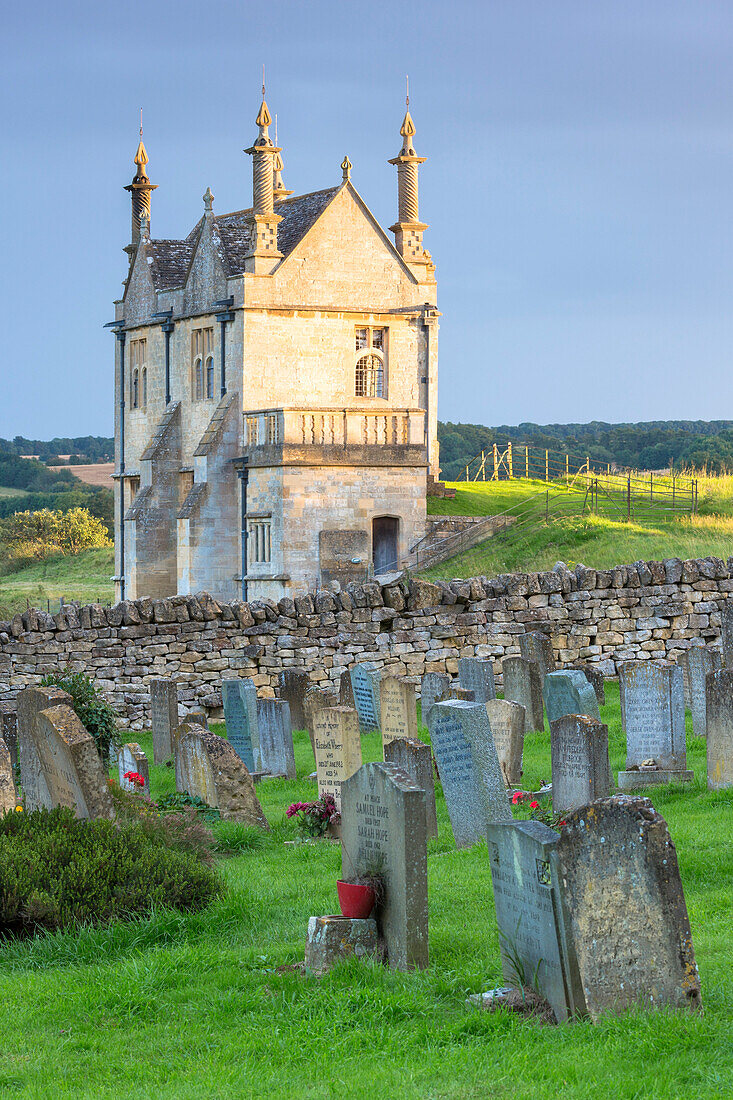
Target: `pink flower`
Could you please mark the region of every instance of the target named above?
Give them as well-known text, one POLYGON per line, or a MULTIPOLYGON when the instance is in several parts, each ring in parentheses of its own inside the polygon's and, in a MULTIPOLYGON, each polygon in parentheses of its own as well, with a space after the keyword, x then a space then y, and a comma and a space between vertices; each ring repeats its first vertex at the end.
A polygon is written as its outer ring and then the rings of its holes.
POLYGON ((532 801, 530 804, 530 808, 533 809, 537 809, 539 805, 540 804, 536 801, 532 801))

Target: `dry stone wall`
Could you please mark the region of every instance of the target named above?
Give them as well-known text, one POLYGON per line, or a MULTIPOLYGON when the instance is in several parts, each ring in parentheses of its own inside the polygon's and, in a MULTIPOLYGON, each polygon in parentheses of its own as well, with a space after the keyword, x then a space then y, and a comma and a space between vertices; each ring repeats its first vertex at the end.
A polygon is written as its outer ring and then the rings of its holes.
POLYGON ((417 679, 427 671, 457 674, 460 657, 493 658, 499 686, 502 656, 519 654, 518 636, 533 629, 551 632, 558 669, 578 661, 592 662, 608 676, 614 676, 619 662, 636 659, 675 658, 695 641, 720 645, 720 608, 733 594, 733 559, 708 558, 687 561, 641 562, 601 571, 578 566, 573 572, 559 564, 553 571, 436 583, 392 574, 385 584, 374 582, 273 601, 219 603, 207 594, 121 602, 113 608, 68 606, 55 616, 34 609, 0 624, 0 702, 10 703, 22 688, 66 667, 93 675, 126 724, 136 729, 150 726, 150 680, 167 676, 178 681, 180 713, 202 708, 216 716, 221 706, 221 678, 251 676, 261 695, 273 695, 281 668, 306 668, 314 684, 337 689, 342 670, 365 659, 394 674, 417 679))

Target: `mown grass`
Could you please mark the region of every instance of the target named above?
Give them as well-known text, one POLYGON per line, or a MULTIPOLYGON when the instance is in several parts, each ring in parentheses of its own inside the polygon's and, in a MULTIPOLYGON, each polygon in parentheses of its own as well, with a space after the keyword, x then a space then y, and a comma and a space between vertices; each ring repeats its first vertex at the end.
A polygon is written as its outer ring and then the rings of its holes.
MULTIPOLYGON (((732 792, 706 792, 704 745, 688 737, 690 763, 697 775, 693 786, 651 791, 654 803, 667 819, 677 846, 703 986, 704 1014, 628 1012, 593 1026, 586 1022, 550 1027, 464 1008, 465 995, 501 982, 499 951, 486 846, 455 850, 442 795, 438 796, 439 836, 429 844, 430 969, 403 975, 368 963, 343 965, 319 982, 282 967, 302 959, 308 916, 334 911, 341 852, 336 844, 285 846, 296 833, 284 810, 291 801, 314 797, 313 760, 307 734, 295 737, 298 780, 265 782, 257 789, 273 829, 262 847, 219 861, 229 892, 207 911, 190 917, 159 911, 146 920, 8 945, 0 951, 0 1094, 45 1098, 308 1098, 387 1095, 402 1098, 563 1097, 572 1100, 664 1100, 691 1095, 733 1095, 733 1048, 730 916, 733 897, 732 792)), ((550 773, 548 731, 527 738, 524 785, 533 788, 550 773)), ((616 685, 602 714, 609 727, 613 772, 623 766, 624 750, 616 685)), ((153 794, 173 789, 172 770, 151 766, 153 794)), ((378 735, 363 737, 364 760, 380 756, 378 735)), ((150 753, 150 735, 134 735, 150 753)))
POLYGON ((58 610, 58 600, 62 595, 67 601, 76 600, 85 603, 101 601, 105 605, 114 602, 114 585, 111 578, 114 573, 114 548, 101 548, 83 551, 75 555, 56 556, 29 566, 14 573, 6 573, 0 576, 0 616, 7 617, 30 606, 46 609, 49 599, 52 604, 52 610, 58 610))

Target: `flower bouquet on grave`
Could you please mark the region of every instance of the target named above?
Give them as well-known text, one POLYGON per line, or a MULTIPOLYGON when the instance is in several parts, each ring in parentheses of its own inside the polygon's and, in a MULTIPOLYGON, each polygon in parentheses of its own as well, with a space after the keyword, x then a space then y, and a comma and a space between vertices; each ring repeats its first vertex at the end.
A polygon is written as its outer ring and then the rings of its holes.
POLYGON ((286 817, 291 818, 296 817, 299 830, 304 837, 311 838, 322 838, 330 831, 335 831, 341 820, 333 795, 325 794, 313 802, 297 802, 290 805, 286 811, 286 817))
POLYGON ((551 828, 560 829, 565 823, 563 815, 553 811, 551 803, 548 799, 540 802, 532 792, 515 791, 512 797, 512 808, 514 817, 523 820, 537 820, 551 828))

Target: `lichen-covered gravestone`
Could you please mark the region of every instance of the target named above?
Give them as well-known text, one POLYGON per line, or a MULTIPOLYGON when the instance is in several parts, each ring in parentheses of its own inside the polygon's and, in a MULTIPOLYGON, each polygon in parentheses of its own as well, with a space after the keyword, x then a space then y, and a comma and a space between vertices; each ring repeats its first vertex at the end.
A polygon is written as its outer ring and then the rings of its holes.
POLYGON ((259 735, 257 716, 257 692, 252 680, 239 678, 222 680, 222 693, 227 739, 250 773, 262 771, 260 758, 259 735))
POLYGON ((393 763, 377 762, 364 765, 342 784, 342 878, 351 882, 363 875, 373 873, 381 875, 384 882, 384 900, 376 907, 376 919, 385 943, 388 963, 391 967, 402 970, 428 967, 427 837, 426 832, 425 792, 419 788, 393 763))
POLYGON ((539 664, 541 677, 543 682, 547 673, 555 671, 556 667, 551 638, 543 632, 537 631, 518 636, 518 642, 521 656, 526 660, 536 660, 539 664))
POLYGON ((174 751, 175 731, 178 726, 178 695, 176 682, 168 679, 152 679, 150 683, 151 714, 153 745, 153 758, 155 764, 162 764, 172 756, 174 751))
POLYGON ((344 781, 360 768, 362 763, 359 721, 357 712, 350 708, 338 706, 320 710, 314 716, 314 730, 315 752, 319 797, 330 793, 334 798, 337 808, 341 807, 341 788, 344 781))
POLYGON ((523 749, 525 729, 525 708, 520 704, 506 700, 490 699, 485 704, 502 774, 507 787, 516 787, 521 783, 523 749))
POLYGON ((289 704, 292 728, 298 730, 306 729, 304 705, 306 694, 310 683, 308 673, 302 670, 288 668, 279 672, 279 697, 289 704))
POLYGON ((706 678, 708 674, 721 668, 722 660, 720 652, 716 650, 710 650, 703 646, 695 646, 685 651, 680 659, 679 663, 686 681, 692 718, 694 736, 706 737, 706 678))
POLYGON ((720 669, 709 674, 707 678, 706 692, 707 696, 707 776, 709 789, 720 789, 733 786, 733 669, 720 669))
POLYGON ((17 706, 18 722, 18 748, 24 803, 26 811, 32 811, 43 807, 50 808, 54 805, 43 771, 38 747, 37 728, 38 716, 41 711, 57 705, 71 705, 71 696, 61 688, 55 686, 26 688, 19 693, 17 706))
POLYGON ((338 697, 337 705, 346 706, 351 708, 355 708, 355 704, 351 680, 351 674, 349 669, 346 669, 340 673, 338 697))
POLYGON ((728 599, 722 606, 720 611, 721 623, 721 634, 722 656, 723 667, 729 668, 733 668, 733 600, 728 599))
POLYGON ((448 700, 433 704, 428 717, 430 735, 456 844, 459 848, 472 845, 484 838, 487 822, 511 819, 506 790, 491 732, 485 704, 448 700))
POLYGON ((585 676, 589 683, 594 689, 599 706, 605 705, 605 679, 602 671, 591 664, 581 662, 567 667, 582 672, 585 676))
POLYGON ((74 808, 77 818, 112 817, 114 812, 108 780, 94 740, 69 705, 59 704, 39 712, 36 719, 36 736, 41 768, 52 806, 66 806, 74 808))
POLYGON ((339 698, 335 693, 326 691, 316 686, 311 686, 306 693, 304 704, 305 727, 308 733, 315 760, 314 721, 315 714, 322 709, 327 709, 339 705, 339 698))
POLYGON ((539 663, 535 660, 528 660, 520 656, 504 657, 502 665, 504 699, 518 703, 525 708, 525 732, 540 731, 544 729, 544 706, 542 692, 542 677, 539 663))
POLYGON ((462 688, 473 692, 473 698, 475 702, 484 703, 490 699, 495 699, 496 695, 493 665, 492 661, 475 658, 460 658, 458 664, 459 682, 462 688))
POLYGON ((426 830, 428 838, 438 836, 435 791, 435 782, 432 749, 428 745, 416 738, 395 739, 384 747, 385 760, 396 765, 407 775, 416 786, 425 791, 426 830))
POLYGON ((563 921, 577 964, 585 1004, 579 1007, 596 1020, 605 1012, 617 1013, 629 1007, 700 1009, 701 1003, 700 984, 675 848, 664 820, 645 797, 614 796, 569 815, 555 851, 563 901, 563 921))
POLYGON ((631 789, 654 783, 664 783, 673 780, 688 782, 694 778, 692 771, 686 769, 683 678, 681 668, 668 662, 658 661, 624 662, 619 669, 621 707, 627 742, 626 770, 619 773, 618 784, 620 789, 631 789))
POLYGON ((9 751, 13 767, 17 767, 19 762, 18 755, 18 742, 17 711, 5 711, 0 714, 0 735, 4 741, 9 751))
POLYGON ((265 698, 257 700, 257 711, 261 770, 273 776, 283 776, 289 779, 296 779, 293 739, 289 703, 281 699, 265 698))
POLYGON ((118 775, 120 787, 124 790, 140 791, 150 799, 149 774, 149 768, 147 756, 138 743, 126 743, 120 750, 118 756, 118 775), (125 778, 125 773, 132 773, 140 775, 144 781, 144 785, 141 789, 131 780, 125 778))
POLYGON ((13 765, 10 752, 4 740, 0 737, 0 815, 10 812, 15 810, 17 795, 13 771, 13 765))
POLYGON ((363 732, 367 732, 379 729, 380 694, 379 687, 381 672, 370 663, 363 662, 353 666, 350 671, 351 684, 354 702, 359 719, 360 727, 363 732))
POLYGON ((551 724, 552 799, 554 812, 568 812, 588 805, 597 799, 607 798, 610 792, 610 771, 607 726, 585 715, 565 715, 551 724))
POLYGON ((544 679, 543 692, 545 706, 549 724, 568 714, 584 714, 600 722, 600 715, 595 692, 582 672, 575 670, 547 673, 544 679))
POLYGON ((189 727, 179 738, 176 744, 175 761, 176 785, 177 790, 200 798, 209 805, 219 809, 222 818, 268 829, 268 824, 256 795, 253 781, 244 763, 228 741, 201 727, 189 727))
POLYGON ((417 734, 416 694, 414 685, 404 678, 393 676, 382 676, 380 683, 380 724, 384 750, 389 742, 397 738, 414 738, 417 734))

